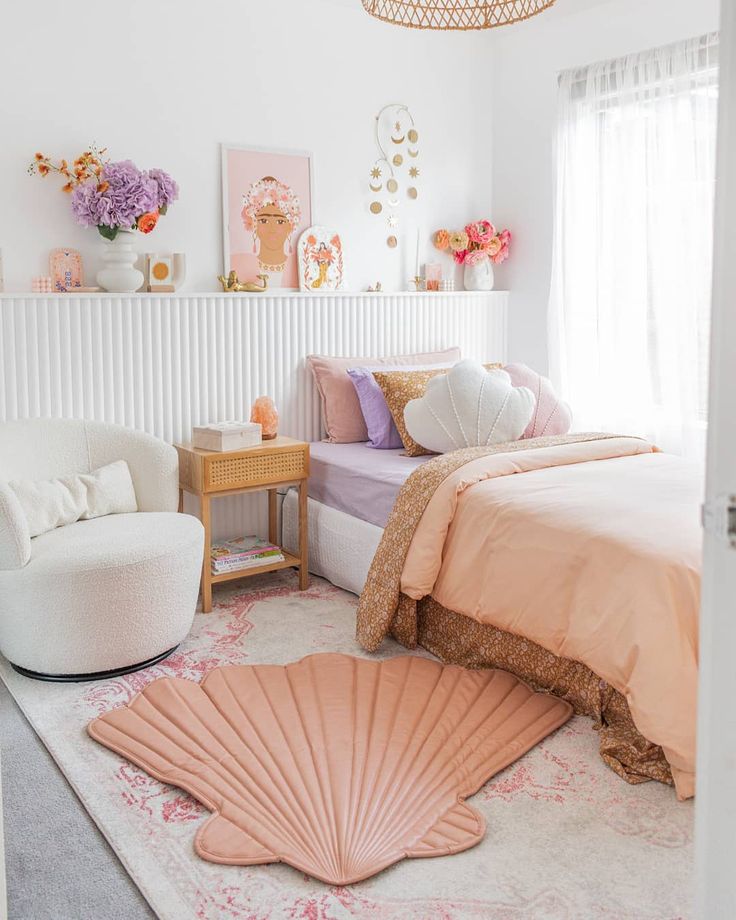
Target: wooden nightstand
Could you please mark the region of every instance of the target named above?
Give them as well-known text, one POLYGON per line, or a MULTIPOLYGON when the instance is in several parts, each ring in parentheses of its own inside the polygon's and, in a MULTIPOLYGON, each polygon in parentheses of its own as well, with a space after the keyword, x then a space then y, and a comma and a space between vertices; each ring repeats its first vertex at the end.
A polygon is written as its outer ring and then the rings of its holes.
POLYGON ((290 567, 299 568, 299 586, 302 591, 308 587, 307 502, 307 480, 309 473, 309 443, 280 436, 258 446, 237 451, 221 452, 205 450, 188 445, 175 445, 179 455, 179 470, 180 492, 179 510, 183 511, 183 495, 185 491, 199 496, 202 522, 205 530, 205 550, 202 568, 201 590, 203 612, 210 612, 212 607, 212 585, 290 567), (277 543, 277 487, 299 486, 299 557, 284 552, 285 560, 235 572, 217 575, 211 573, 210 547, 212 542, 210 504, 212 498, 261 491, 268 491, 269 525, 269 542, 277 543))

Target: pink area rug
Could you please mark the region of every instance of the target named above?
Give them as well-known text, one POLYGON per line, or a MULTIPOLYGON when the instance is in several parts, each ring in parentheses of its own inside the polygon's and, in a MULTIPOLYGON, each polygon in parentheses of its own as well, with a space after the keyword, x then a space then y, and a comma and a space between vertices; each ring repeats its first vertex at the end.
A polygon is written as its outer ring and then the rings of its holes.
MULTIPOLYGON (((227 866, 204 861, 194 852, 193 837, 211 814, 185 792, 160 782, 89 738, 85 729, 90 720, 128 702, 154 679, 168 676, 198 681, 213 668, 231 664, 286 663, 315 652, 336 651, 360 656, 354 636, 356 598, 316 579, 306 593, 299 593, 291 573, 257 580, 220 598, 211 615, 198 614, 190 638, 168 661, 144 672, 96 684, 60 686, 26 680, 1 663, 1 676, 161 920, 313 920, 482 920, 683 920, 690 917, 693 803, 677 803, 671 789, 655 783, 628 787, 597 758, 597 738, 588 720, 574 718, 481 788, 468 802, 486 820, 486 836, 477 846, 450 858, 402 861, 362 883, 342 887, 325 885, 285 865, 227 866)), ((398 646, 387 643, 383 659, 407 653, 398 646)))
POLYGON ((187 791, 215 814, 199 829, 194 844, 197 854, 211 862, 246 866, 283 862, 329 884, 343 886, 364 880, 401 859, 449 856, 474 846, 484 837, 485 820, 464 801, 493 776, 571 718, 573 708, 561 699, 535 692, 512 674, 498 670, 473 671, 406 654, 387 661, 374 661, 337 653, 321 653, 287 665, 241 665, 212 669, 201 683, 173 678, 159 678, 129 703, 93 720, 87 729, 92 738, 144 769, 150 775, 187 791))

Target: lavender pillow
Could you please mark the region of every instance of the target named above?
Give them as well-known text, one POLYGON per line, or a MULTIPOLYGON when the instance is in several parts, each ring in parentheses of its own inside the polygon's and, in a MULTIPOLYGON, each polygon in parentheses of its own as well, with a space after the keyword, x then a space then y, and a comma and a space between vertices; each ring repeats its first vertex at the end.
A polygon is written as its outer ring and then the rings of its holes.
POLYGON ((403 365, 394 367, 384 366, 348 368, 347 372, 351 379, 357 395, 368 433, 367 447, 379 449, 400 449, 403 444, 381 389, 373 376, 373 371, 394 371, 435 370, 443 368, 451 368, 453 364, 435 364, 433 365, 409 366, 403 365))

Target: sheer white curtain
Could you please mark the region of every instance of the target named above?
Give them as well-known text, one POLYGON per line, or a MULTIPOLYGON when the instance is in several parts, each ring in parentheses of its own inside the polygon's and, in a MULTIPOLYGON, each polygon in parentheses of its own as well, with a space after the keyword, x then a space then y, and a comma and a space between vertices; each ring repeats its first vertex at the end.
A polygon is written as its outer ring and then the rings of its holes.
POLYGON ((555 244, 550 315, 551 373, 573 408, 576 429, 600 429, 647 436, 663 449, 702 458, 705 444, 718 84, 717 36, 712 35, 568 72, 560 76, 555 244))

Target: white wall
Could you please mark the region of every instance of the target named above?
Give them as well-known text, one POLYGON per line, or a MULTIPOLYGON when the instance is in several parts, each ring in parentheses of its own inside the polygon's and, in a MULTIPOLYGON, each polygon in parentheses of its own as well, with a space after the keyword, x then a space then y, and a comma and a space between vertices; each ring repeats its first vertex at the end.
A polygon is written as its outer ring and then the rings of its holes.
POLYGON ((498 284, 511 290, 509 321, 509 355, 511 361, 523 361, 544 372, 548 365, 547 342, 547 310, 549 293, 552 241, 554 174, 553 150, 556 110, 557 75, 561 70, 636 52, 718 29, 718 0, 557 0, 559 5, 521 27, 500 30, 493 36, 491 46, 494 69, 493 194, 493 220, 499 225, 508 226, 514 234, 511 259, 497 273, 498 284))
POLYGON ((72 17, 56 0, 13 4, 3 17, 5 47, 0 63, 0 237, 7 290, 28 290, 31 275, 44 273, 49 248, 67 244, 82 249, 91 283, 102 243, 96 232, 75 226, 56 178, 29 178, 24 169, 35 150, 69 157, 92 141, 108 145, 113 156, 167 169, 180 181, 182 197, 150 238, 138 237, 139 249, 185 250, 188 260, 187 290, 212 290, 221 267, 220 141, 312 150, 315 158, 315 220, 341 228, 345 237, 351 288, 359 289, 380 278, 387 289, 405 289, 413 270, 416 226, 421 227, 426 257, 437 258, 430 247, 430 231, 441 225, 457 226, 486 214, 515 233, 511 260, 497 271, 497 287, 511 289, 510 356, 544 370, 547 366, 547 325, 554 169, 552 157, 558 71, 717 29, 717 0, 565 0, 529 22, 487 33, 427 33, 387 26, 365 15, 358 0, 211 0, 204 6, 172 0, 129 0, 72 17), (413 110, 422 138, 420 200, 400 209, 399 250, 388 250, 386 221, 370 214, 366 178, 374 157, 373 116, 384 103, 404 100, 413 110))
POLYGON ((360 289, 380 278, 387 289, 405 289, 413 272, 417 224, 429 248, 430 233, 437 225, 460 224, 486 212, 490 202, 490 105, 466 90, 487 37, 469 34, 423 33, 385 25, 367 16, 357 0, 212 0, 198 4, 176 0, 128 0, 76 9, 52 0, 7 4, 3 14, 3 51, 0 60, 0 245, 4 258, 6 291, 28 290, 32 275, 45 274, 49 248, 71 245, 82 250, 91 284, 102 242, 96 231, 76 227, 57 177, 28 177, 25 168, 36 150, 70 159, 92 142, 108 146, 114 159, 132 158, 141 168, 159 166, 169 171, 181 184, 181 197, 151 237, 136 237, 139 250, 185 250, 188 261, 187 290, 214 290, 222 259, 219 141, 313 151, 315 167, 315 219, 344 231, 351 288, 360 289), (388 250, 386 222, 368 213, 367 176, 374 159, 373 119, 386 102, 407 102, 421 134, 419 201, 400 208, 399 250, 388 250))

